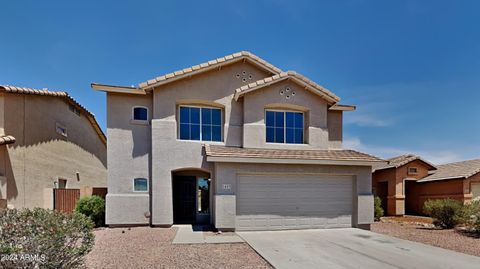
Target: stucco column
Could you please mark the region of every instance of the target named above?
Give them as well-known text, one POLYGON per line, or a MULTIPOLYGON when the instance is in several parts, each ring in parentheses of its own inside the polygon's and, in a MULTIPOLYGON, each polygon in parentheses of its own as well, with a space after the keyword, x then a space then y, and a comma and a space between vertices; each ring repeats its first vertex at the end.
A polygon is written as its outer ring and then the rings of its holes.
MULTIPOLYGON (((166 130, 175 130, 175 121, 171 122, 160 120, 152 120, 152 155, 151 168, 152 172, 151 189, 151 209, 152 207, 151 218, 152 225, 165 226, 173 225, 173 201, 171 170, 172 166, 171 162, 176 160, 174 151, 163 149, 171 141, 163 141, 166 135, 166 130)), ((171 137, 175 137, 173 133, 171 137)))

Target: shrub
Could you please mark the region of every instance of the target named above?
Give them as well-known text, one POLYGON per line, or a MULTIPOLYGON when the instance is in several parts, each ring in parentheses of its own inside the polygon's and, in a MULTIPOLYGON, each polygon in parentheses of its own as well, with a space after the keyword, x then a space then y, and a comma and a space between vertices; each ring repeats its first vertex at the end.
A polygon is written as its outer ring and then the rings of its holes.
POLYGON ((462 202, 456 200, 450 199, 438 199, 436 200, 429 200, 425 202, 424 207, 424 213, 429 216, 433 218, 433 224, 438 227, 449 229, 454 227, 458 224, 463 222, 465 218, 465 213, 464 208, 462 202))
POLYGON ((382 202, 380 197, 376 196, 374 198, 374 216, 376 221, 380 220, 380 218, 384 216, 384 211, 382 207, 382 202))
POLYGON ((36 208, 18 210, 14 209, 0 210, 0 252, 2 254, 1 268, 78 268, 84 266, 84 256, 90 252, 94 244, 94 236, 92 232, 93 224, 88 218, 80 214, 66 214, 46 209, 36 208))
POLYGON ((105 203, 104 199, 98 196, 95 195, 91 196, 87 196, 82 198, 77 202, 75 210, 77 212, 83 214, 91 219, 97 227, 104 225, 105 213, 105 203))

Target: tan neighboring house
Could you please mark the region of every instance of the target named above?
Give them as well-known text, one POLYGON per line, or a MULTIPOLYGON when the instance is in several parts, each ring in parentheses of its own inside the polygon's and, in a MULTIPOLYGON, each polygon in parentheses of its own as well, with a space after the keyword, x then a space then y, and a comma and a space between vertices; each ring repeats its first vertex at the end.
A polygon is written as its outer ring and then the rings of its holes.
POLYGON ((54 208, 53 189, 57 188, 80 189, 81 196, 91 194, 97 188, 104 190, 106 186, 106 138, 93 115, 65 92, 34 89, 10 86, 0 86, 0 207, 19 208, 31 208, 35 207, 54 208))
POLYGON ((93 83, 93 88, 107 93, 108 175, 108 193, 106 201, 106 223, 110 225, 143 225, 169 226, 176 223, 209 223, 222 230, 267 230, 354 227, 368 228, 373 221, 373 198, 371 184, 371 166, 383 160, 355 151, 342 149, 342 119, 344 111, 352 111, 356 107, 339 104, 340 98, 330 91, 296 72, 285 72, 249 52, 240 52, 190 67, 149 80, 134 87, 117 86, 93 83))
POLYGON ((430 199, 442 199, 449 198, 458 200, 467 203, 476 198, 480 199, 480 160, 472 160, 441 165, 436 166, 421 158, 415 155, 403 155, 394 158, 388 159, 387 164, 374 167, 372 178, 372 182, 373 192, 382 199, 382 204, 388 215, 422 214, 423 204, 430 199))

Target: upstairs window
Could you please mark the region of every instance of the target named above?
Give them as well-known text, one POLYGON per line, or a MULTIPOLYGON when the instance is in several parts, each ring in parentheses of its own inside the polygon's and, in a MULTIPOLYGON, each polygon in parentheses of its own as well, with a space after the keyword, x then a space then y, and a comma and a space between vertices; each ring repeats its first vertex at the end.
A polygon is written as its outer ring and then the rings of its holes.
POLYGON ((179 111, 179 120, 180 124, 179 129, 179 138, 182 140, 190 140, 213 141, 222 141, 222 122, 221 109, 216 108, 185 106, 180 106, 179 111))
POLYGON ((148 121, 148 109, 145 107, 134 107, 133 110, 133 120, 144 121, 148 121))
POLYGON ((266 131, 266 142, 273 143, 300 144, 304 144, 304 114, 301 112, 277 111, 271 111, 267 110, 265 115, 266 131))
POLYGON ((414 175, 418 174, 418 170, 417 167, 409 167, 408 170, 408 174, 414 175))

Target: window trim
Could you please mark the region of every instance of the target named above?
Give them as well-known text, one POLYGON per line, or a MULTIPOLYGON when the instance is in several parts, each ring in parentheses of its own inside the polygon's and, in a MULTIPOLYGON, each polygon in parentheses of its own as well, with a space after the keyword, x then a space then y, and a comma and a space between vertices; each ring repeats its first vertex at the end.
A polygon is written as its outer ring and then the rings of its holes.
POLYGON ((182 141, 198 142, 217 143, 223 143, 224 141, 224 117, 223 113, 224 109, 219 107, 210 106, 204 105, 196 105, 180 104, 182 105, 178 105, 177 110, 177 140, 182 141), (200 123, 199 121, 200 129, 200 139, 198 140, 186 139, 181 139, 180 136, 180 124, 181 126, 180 117, 180 111, 181 107, 198 108, 200 109, 200 123), (220 117, 221 115, 220 122, 221 137, 220 141, 207 140, 203 140, 202 131, 202 114, 201 109, 203 108, 212 109, 216 109, 220 110, 220 117))
POLYGON ((57 134, 63 137, 68 138, 68 130, 66 126, 58 122, 56 122, 55 125, 55 130, 57 134), (65 130, 61 132, 60 131, 59 133, 59 128, 65 130))
POLYGON ((150 118, 149 115, 149 111, 148 107, 144 106, 133 106, 132 108, 131 117, 131 121, 133 122, 137 122, 141 123, 142 122, 148 122, 150 118), (146 109, 147 113, 147 118, 146 120, 136 119, 135 118, 135 109, 138 108, 142 108, 146 109))
POLYGON ((135 177, 137 178, 133 178, 132 183, 132 188, 133 192, 138 193, 148 193, 149 191, 149 179, 144 177, 135 177), (135 190, 135 180, 137 179, 145 179, 147 183, 147 190, 145 191, 141 191, 135 190))
POLYGON ((306 141, 305 131, 306 129, 306 122, 305 117, 306 113, 303 111, 296 110, 290 109, 273 109, 267 108, 265 109, 264 110, 264 118, 265 134, 264 139, 265 137, 265 143, 267 144, 288 145, 303 145, 307 144, 306 141), (284 114, 284 123, 283 127, 284 131, 284 142, 267 142, 266 132, 267 128, 266 121, 266 114, 268 111, 273 112, 283 112, 284 114), (303 139, 302 143, 287 143, 286 140, 286 112, 287 112, 301 113, 303 117, 302 140, 303 139))

